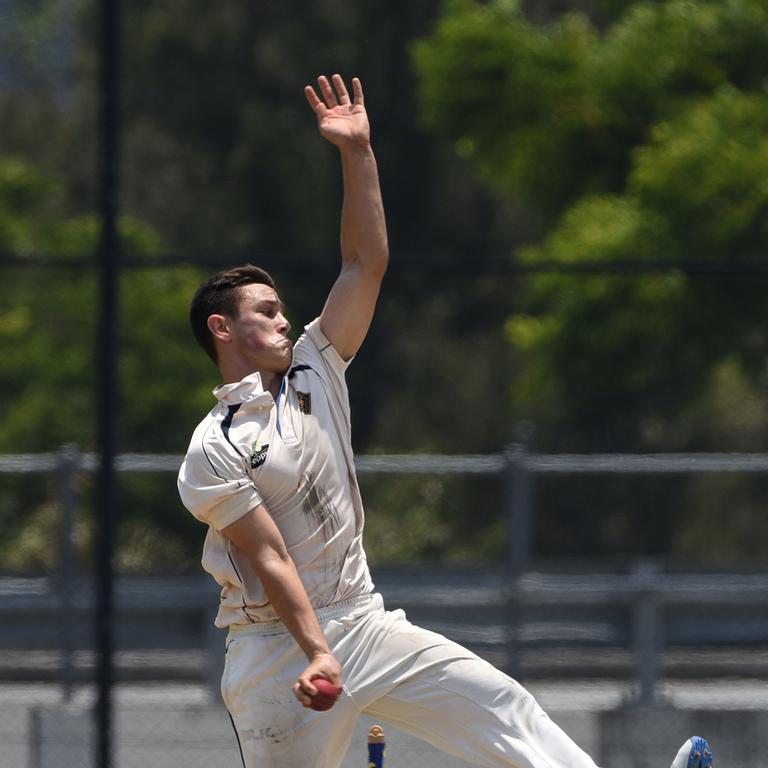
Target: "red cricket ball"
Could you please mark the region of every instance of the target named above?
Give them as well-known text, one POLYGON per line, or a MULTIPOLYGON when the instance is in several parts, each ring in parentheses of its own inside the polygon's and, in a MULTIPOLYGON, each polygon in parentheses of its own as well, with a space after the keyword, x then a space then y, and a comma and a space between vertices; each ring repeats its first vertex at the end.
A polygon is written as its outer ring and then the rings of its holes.
POLYGON ((312 699, 310 707, 317 711, 325 711, 331 708, 337 700, 342 691, 341 687, 334 684, 324 678, 313 678, 312 683, 317 690, 317 694, 311 697, 312 699))

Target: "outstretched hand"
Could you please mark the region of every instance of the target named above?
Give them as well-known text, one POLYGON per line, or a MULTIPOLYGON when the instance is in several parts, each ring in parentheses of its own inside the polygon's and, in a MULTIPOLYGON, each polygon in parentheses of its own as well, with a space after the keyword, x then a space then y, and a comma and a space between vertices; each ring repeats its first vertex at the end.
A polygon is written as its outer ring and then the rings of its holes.
POLYGON ((318 77, 318 83, 322 97, 320 98, 312 86, 305 86, 305 95, 310 106, 316 114, 320 132, 323 137, 341 149, 354 145, 368 146, 370 139, 370 129, 360 80, 356 77, 352 79, 353 99, 349 96, 345 83, 340 75, 334 73, 331 83, 325 75, 318 77))

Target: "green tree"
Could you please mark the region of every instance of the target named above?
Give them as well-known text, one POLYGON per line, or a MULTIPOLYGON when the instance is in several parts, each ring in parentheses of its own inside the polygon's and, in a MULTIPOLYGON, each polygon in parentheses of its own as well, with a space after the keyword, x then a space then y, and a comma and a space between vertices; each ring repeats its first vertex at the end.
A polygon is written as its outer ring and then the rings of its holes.
POLYGON ((698 99, 728 84, 746 91, 760 91, 765 74, 766 15, 768 10, 760 0, 730 0, 726 2, 636 2, 601 34, 583 14, 565 14, 545 25, 531 25, 514 0, 480 3, 469 0, 450 0, 433 34, 413 47, 424 125, 451 142, 457 152, 469 158, 480 175, 507 195, 522 195, 527 207, 543 217, 548 228, 572 202, 589 193, 624 191, 635 148, 646 142, 654 125, 698 99))
MULTIPOLYGON (((498 412, 505 362, 493 358, 503 335, 504 289, 495 276, 472 274, 465 264, 495 249, 510 226, 468 171, 416 125, 412 75, 405 52, 409 39, 424 32, 437 10, 438 0, 394 0, 353 6, 336 0, 297 3, 215 4, 184 0, 166 6, 141 1, 124 5, 121 78, 123 227, 126 246, 145 261, 147 269, 127 268, 121 280, 121 386, 120 449, 183 452, 191 430, 210 404, 216 372, 193 345, 186 328, 186 303, 203 271, 162 265, 161 250, 183 263, 207 260, 206 271, 245 258, 259 260, 275 274, 297 330, 317 313, 337 271, 340 192, 338 157, 318 136, 301 88, 319 72, 335 70, 362 76, 373 120, 374 140, 384 187, 393 258, 375 325, 349 375, 357 450, 496 451, 509 437, 508 421, 498 412), (469 387, 463 374, 470 363, 475 371, 469 387)), ((0 24, 0 122, 3 126, 0 154, 23 158, 50 189, 35 199, 35 224, 23 224, 28 238, 3 241, 16 266, 0 265, 8 292, 4 379, 3 451, 49 450, 69 441, 91 450, 98 370, 93 369, 98 288, 89 258, 96 246, 98 115, 98 4, 89 0, 15 2, 0 24), (38 268, 18 259, 20 252, 43 256, 55 266, 38 268)), ((200 530, 178 504, 172 474, 120 475, 124 508, 120 561, 133 564, 197 559, 200 530)), ((438 492, 413 491, 422 524, 404 551, 437 557, 449 549, 464 557, 474 534, 463 512, 477 495, 452 481, 449 505, 438 492)), ((12 499, 7 553, 19 552, 23 528, 28 552, 49 550, 42 489, 34 504, 12 499)), ((411 495, 402 484, 370 501, 385 530, 396 531, 411 495)), ((484 516, 495 519, 498 506, 495 495, 484 516)))
MULTIPOLYGON (((602 31, 581 14, 566 14, 539 26, 528 21, 517 4, 508 0, 485 3, 451 1, 433 35, 414 47, 425 123, 473 164, 479 176, 503 194, 525 202, 538 224, 538 234, 515 254, 519 263, 536 268, 554 261, 575 269, 531 276, 506 326, 510 350, 522 369, 510 388, 514 413, 537 421, 539 447, 582 450, 765 449, 765 404, 764 384, 768 349, 763 310, 766 281, 758 274, 707 273, 707 264, 764 263, 766 249, 768 97, 765 92, 768 5, 760 0, 635 2, 602 31), (580 266, 605 264, 605 274, 579 273, 580 266), (637 273, 637 264, 655 265, 656 274, 637 273), (741 404, 760 422, 745 425, 741 404), (734 406, 732 411, 716 407, 725 398, 734 406)), ((563 509, 600 506, 592 490, 557 501, 563 509)), ((670 494, 664 509, 696 495, 695 484, 670 494)), ((634 503, 640 539, 650 527, 641 499, 634 503)), ((674 534, 683 550, 706 536, 674 534)), ((718 530, 698 519, 699 532, 718 530)), ((597 540, 600 523, 587 524, 597 540)))
MULTIPOLYGON (((95 358, 98 311, 96 256, 99 226, 93 217, 68 218, 60 212, 62 185, 15 159, 0 159, 0 252, 52 254, 53 266, 42 269, 20 262, 3 267, 0 288, 0 388, 4 394, 0 408, 0 452, 48 452, 66 443, 77 443, 82 450, 94 450, 97 430, 96 411, 99 371, 95 358), (67 258, 93 253, 93 266, 69 266, 67 258)), ((121 389, 118 445, 122 451, 164 451, 180 454, 185 449, 191 425, 209 405, 212 367, 203 355, 190 354, 190 335, 186 318, 188 302, 202 275, 189 267, 124 271, 120 285, 121 317, 119 358, 121 389)), ((3 548, 16 564, 47 563, 55 556, 55 537, 34 535, 34 530, 51 524, 53 486, 15 483, 2 495, 0 506, 4 527, 3 548)), ((194 528, 178 510, 174 476, 166 474, 151 478, 126 480, 122 500, 129 533, 139 525, 144 532, 184 533, 188 555, 194 528)), ((160 248, 157 236, 145 226, 127 218, 120 223, 125 254, 149 257, 160 248)), ((154 545, 158 550, 168 544, 159 537, 154 545)))
MULTIPOLYGON (((547 262, 653 264, 761 259, 766 243, 765 132, 768 102, 762 87, 768 66, 759 53, 768 42, 767 8, 760 1, 636 3, 601 35, 583 15, 566 15, 541 28, 529 23, 514 2, 478 3, 454 1, 432 37, 415 46, 426 123, 470 157, 481 175, 506 194, 521 196, 542 223, 540 243, 520 249, 518 259, 531 266, 547 262)), ((520 409, 557 424, 558 432, 608 447, 658 447, 675 439, 676 430, 644 430, 644 417, 651 411, 674 423, 674 414, 708 387, 709 375, 725 355, 735 355, 754 377, 759 372, 765 349, 761 328, 760 281, 695 279, 673 271, 656 277, 544 275, 530 279, 523 303, 527 311, 513 314, 507 325, 509 340, 530 364, 516 383, 512 397, 520 409)))

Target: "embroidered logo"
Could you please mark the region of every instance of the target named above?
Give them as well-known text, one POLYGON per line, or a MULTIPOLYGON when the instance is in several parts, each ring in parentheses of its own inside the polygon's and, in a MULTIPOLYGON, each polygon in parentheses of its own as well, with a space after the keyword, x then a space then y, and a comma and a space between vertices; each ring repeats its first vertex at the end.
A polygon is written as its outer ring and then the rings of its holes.
POLYGON ((258 468, 266 461, 269 444, 261 446, 258 441, 254 441, 251 445, 250 465, 252 469, 258 468))
POLYGON ((299 391, 297 391, 299 410, 303 413, 308 415, 311 414, 311 394, 299 391))

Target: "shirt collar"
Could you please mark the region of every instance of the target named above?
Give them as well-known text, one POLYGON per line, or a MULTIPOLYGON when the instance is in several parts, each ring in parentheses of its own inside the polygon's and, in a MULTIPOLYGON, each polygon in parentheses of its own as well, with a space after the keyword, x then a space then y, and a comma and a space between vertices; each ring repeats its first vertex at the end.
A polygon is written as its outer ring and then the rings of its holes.
POLYGON ((240 403, 245 403, 258 397, 264 393, 260 372, 257 371, 250 374, 238 382, 221 385, 213 390, 213 394, 219 401, 225 405, 234 405, 240 403))

